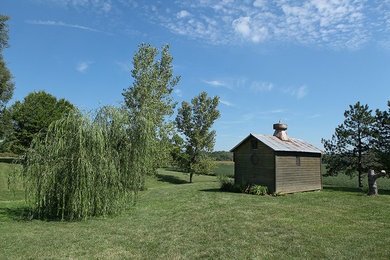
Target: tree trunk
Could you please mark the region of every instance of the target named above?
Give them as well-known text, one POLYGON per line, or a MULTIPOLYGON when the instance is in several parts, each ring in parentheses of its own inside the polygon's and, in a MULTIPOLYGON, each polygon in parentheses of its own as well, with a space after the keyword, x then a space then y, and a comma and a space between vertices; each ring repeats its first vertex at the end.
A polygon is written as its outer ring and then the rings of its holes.
POLYGON ((358 174, 359 188, 361 188, 363 187, 362 174, 363 170, 362 169, 362 140, 360 128, 360 124, 358 124, 358 174))
POLYGON ((363 173, 359 171, 358 176, 359 188, 362 188, 363 186, 363 181, 362 178, 363 180, 362 174, 363 173))
POLYGON ((190 173, 190 183, 192 183, 192 181, 193 173, 190 173))
POLYGON ((369 190, 368 195, 371 196, 377 196, 378 194, 378 190, 376 181, 377 179, 386 175, 386 172, 382 170, 381 173, 377 173, 376 175, 374 170, 370 170, 368 174, 368 182, 369 190))

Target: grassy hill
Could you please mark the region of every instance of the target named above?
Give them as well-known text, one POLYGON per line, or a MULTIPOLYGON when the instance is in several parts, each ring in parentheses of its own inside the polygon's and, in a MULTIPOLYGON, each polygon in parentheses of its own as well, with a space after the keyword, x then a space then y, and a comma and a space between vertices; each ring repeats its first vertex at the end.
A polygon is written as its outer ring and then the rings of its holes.
POLYGON ((209 258, 214 259, 283 258, 356 258, 365 259, 379 258, 388 259, 390 255, 390 190, 381 190, 382 194, 376 198, 368 197, 358 189, 333 186, 325 186, 324 191, 300 193, 277 197, 262 197, 251 195, 220 192, 216 176, 195 176, 193 185, 188 183, 188 176, 182 173, 164 170, 160 170, 156 177, 147 180, 148 190, 140 192, 137 204, 130 210, 119 216, 107 218, 93 218, 86 221, 70 222, 27 220, 22 217, 23 209, 23 195, 20 191, 15 197, 8 192, 4 183, 10 165, 0 163, 0 259, 9 258, 90 258, 179 259, 209 258))

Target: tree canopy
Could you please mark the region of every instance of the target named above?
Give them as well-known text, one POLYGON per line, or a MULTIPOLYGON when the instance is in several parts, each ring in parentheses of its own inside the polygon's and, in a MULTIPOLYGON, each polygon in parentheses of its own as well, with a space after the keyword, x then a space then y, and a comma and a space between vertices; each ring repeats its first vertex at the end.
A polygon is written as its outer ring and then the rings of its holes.
POLYGON ((62 99, 57 100, 57 98, 50 94, 43 91, 39 91, 37 92, 32 92, 25 97, 23 101, 17 101, 10 107, 9 112, 11 119, 11 126, 12 128, 5 140, 5 145, 9 146, 10 150, 15 153, 23 153, 30 145, 33 138, 39 133, 45 134, 50 124, 64 116, 74 107, 69 101, 62 99))
POLYGON ((211 130, 211 128, 214 123, 220 116, 219 110, 217 108, 219 101, 219 97, 215 96, 214 98, 207 97, 207 92, 202 92, 191 100, 191 104, 184 101, 178 111, 178 114, 176 118, 176 123, 178 131, 185 135, 185 152, 187 156, 185 165, 186 171, 190 173, 190 181, 191 183, 193 174, 208 173, 211 169, 211 161, 205 152, 212 152, 215 142, 215 137, 216 133, 215 130, 211 130))
POLYGON ((148 174, 154 174, 160 161, 164 156, 160 155, 165 151, 165 144, 168 145, 166 135, 169 133, 170 125, 164 121, 166 116, 172 115, 175 104, 171 96, 174 87, 179 83, 180 76, 173 76, 173 67, 172 63, 173 59, 169 52, 169 44, 162 47, 161 52, 156 48, 144 43, 140 45, 138 51, 134 54, 132 71, 133 83, 128 89, 124 89, 123 94, 126 108, 132 123, 133 131, 133 144, 139 148, 131 150, 136 153, 131 156, 140 157, 139 164, 140 170, 148 174))
POLYGON ((7 23, 6 23, 9 18, 8 16, 2 15, 0 13, 0 121, 1 119, 0 126, 0 136, 3 137, 5 130, 5 125, 8 121, 5 109, 7 103, 12 97, 15 85, 12 81, 13 76, 7 67, 2 54, 3 49, 9 47, 8 41, 9 39, 8 33, 9 31, 9 27, 7 23))
POLYGON ((375 118, 375 122, 372 127, 373 131, 372 145, 375 152, 376 162, 378 163, 377 170, 383 169, 390 173, 390 100, 387 103, 387 110, 381 111, 378 108, 376 111, 375 118))

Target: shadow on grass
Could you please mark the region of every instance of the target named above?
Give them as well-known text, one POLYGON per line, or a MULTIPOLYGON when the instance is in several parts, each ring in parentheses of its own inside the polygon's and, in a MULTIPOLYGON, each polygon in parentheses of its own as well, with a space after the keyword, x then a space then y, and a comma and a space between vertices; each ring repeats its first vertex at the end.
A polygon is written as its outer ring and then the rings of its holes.
POLYGON ((163 167, 164 170, 178 172, 185 172, 185 171, 179 168, 171 167, 163 167))
MULTIPOLYGON (((324 190, 338 191, 347 192, 352 192, 359 193, 365 195, 367 194, 367 191, 363 189, 359 188, 347 187, 342 187, 328 186, 324 186, 323 189, 324 190)), ((385 190, 379 189, 378 192, 379 195, 390 195, 390 190, 385 190)))
POLYGON ((185 184, 189 183, 189 182, 172 175, 168 175, 156 174, 158 181, 167 182, 173 184, 185 184))
POLYGON ((218 192, 224 192, 219 189, 213 188, 215 189, 203 189, 199 191, 210 192, 215 192, 213 193, 218 192))
POLYGON ((0 221, 4 220, 23 221, 30 221, 32 218, 30 209, 26 207, 11 208, 5 207, 0 207, 0 221))

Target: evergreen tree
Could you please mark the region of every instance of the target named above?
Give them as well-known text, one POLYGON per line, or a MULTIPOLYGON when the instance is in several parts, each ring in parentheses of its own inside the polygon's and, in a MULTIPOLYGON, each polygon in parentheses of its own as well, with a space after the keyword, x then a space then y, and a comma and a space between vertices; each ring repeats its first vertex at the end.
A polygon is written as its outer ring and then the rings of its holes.
POLYGON ((327 140, 323 139, 322 141, 326 150, 327 171, 328 175, 337 175, 340 171, 352 177, 357 171, 358 175, 358 183, 359 187, 363 187, 362 176, 364 172, 367 172, 372 161, 372 153, 370 153, 370 138, 372 134, 371 125, 373 122, 372 110, 369 109, 368 105, 362 105, 358 101, 354 106, 350 105, 348 110, 344 112, 345 121, 336 128, 331 140, 327 140))
POLYGON ((388 110, 382 111, 376 109, 375 122, 372 129, 373 135, 372 142, 378 164, 376 168, 383 170, 390 171, 390 101, 387 102, 388 110))

